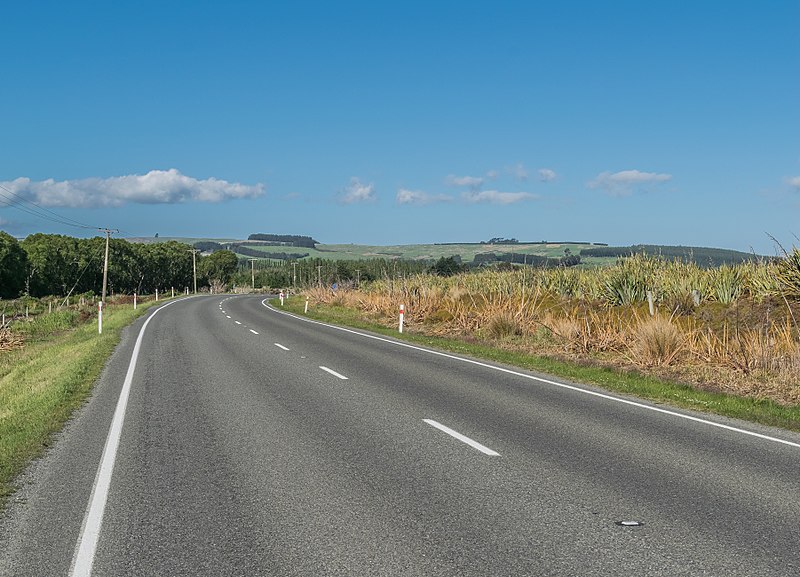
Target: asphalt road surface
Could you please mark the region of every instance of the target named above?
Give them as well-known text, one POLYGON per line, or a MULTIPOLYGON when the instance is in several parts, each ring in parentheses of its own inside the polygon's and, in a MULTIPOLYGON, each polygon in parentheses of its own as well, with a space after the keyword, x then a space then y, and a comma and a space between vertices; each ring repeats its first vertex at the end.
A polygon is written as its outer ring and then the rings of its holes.
POLYGON ((464 360, 353 331, 342 330, 270 310, 258 296, 190 298, 169 304, 129 328, 90 399, 43 458, 23 476, 23 488, 13 497, 0 526, 0 575, 27 576, 68 575, 371 576, 560 576, 627 575, 800 576, 800 434, 639 403, 533 373, 464 360))

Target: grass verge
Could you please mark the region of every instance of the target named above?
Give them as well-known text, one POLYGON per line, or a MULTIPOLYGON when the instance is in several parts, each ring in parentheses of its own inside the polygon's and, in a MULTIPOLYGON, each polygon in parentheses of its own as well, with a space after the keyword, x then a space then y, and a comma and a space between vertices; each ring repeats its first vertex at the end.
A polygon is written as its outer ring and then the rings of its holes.
POLYGON ((84 402, 108 359, 119 342, 122 329, 147 311, 151 306, 162 303, 141 303, 135 311, 131 305, 110 306, 104 312, 103 335, 97 334, 97 319, 87 321, 74 329, 57 331, 29 343, 23 349, 10 351, 0 354, 0 511, 6 498, 14 489, 13 479, 34 458, 40 455, 50 442, 52 435, 61 429, 74 410, 84 402))
POLYGON ((396 328, 388 328, 363 317, 358 311, 345 307, 317 304, 305 315, 303 311, 305 300, 300 297, 293 297, 286 300, 284 310, 319 321, 361 329, 437 349, 514 366, 577 382, 598 386, 606 390, 677 407, 734 418, 800 432, 800 406, 784 406, 768 400, 762 400, 700 390, 685 384, 677 383, 629 371, 570 363, 562 360, 532 355, 493 347, 487 343, 409 333, 399 334, 396 328))

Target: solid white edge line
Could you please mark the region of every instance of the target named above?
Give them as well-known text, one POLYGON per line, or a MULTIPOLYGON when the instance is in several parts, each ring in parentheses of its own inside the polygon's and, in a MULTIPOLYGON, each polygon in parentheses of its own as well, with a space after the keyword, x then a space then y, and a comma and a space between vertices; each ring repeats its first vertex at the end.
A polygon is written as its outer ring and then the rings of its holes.
POLYGON ((161 310, 179 301, 171 301, 155 310, 144 323, 136 340, 129 365, 112 420, 86 512, 84 518, 80 535, 73 556, 70 575, 74 577, 89 577, 91 573, 109 491, 117 452, 121 436, 129 394, 142 341, 148 324, 161 310))
POLYGON ((543 378, 470 359, 457 356, 409 344, 359 332, 354 330, 309 319, 284 311, 276 309, 265 304, 268 299, 261 300, 262 306, 275 313, 289 316, 302 321, 323 326, 364 337, 415 350, 479 366, 577 392, 636 407, 738 433, 794 447, 800 449, 800 444, 783 439, 700 418, 622 398, 543 378))
POLYGON ((500 454, 464 435, 440 423, 431 419, 423 419, 424 422, 455 438, 485 454, 491 456, 500 456, 500 454))
POLYGON ((285 351, 289 351, 290 349, 278 343, 274 343, 275 346, 285 351))
POLYGON ((254 334, 254 335, 258 335, 259 333, 256 331, 252 329, 250 329, 250 332, 254 334))
POLYGON ((324 366, 319 366, 319 368, 328 373, 342 380, 348 380, 348 377, 344 376, 329 368, 324 366))

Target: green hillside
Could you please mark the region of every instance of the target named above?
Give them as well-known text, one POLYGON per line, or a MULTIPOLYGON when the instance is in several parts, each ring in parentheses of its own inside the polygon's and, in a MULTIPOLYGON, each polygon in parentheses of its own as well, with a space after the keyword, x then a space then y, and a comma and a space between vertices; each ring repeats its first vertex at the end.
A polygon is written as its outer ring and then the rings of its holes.
POLYGON ((606 246, 599 243, 558 242, 470 243, 453 243, 390 245, 316 244, 315 248, 304 246, 294 246, 288 242, 270 242, 251 240, 208 238, 148 238, 131 240, 135 242, 156 242, 174 240, 191 245, 200 243, 213 244, 234 251, 241 259, 260 258, 275 260, 316 259, 354 261, 374 258, 425 261, 436 261, 441 258, 459 257, 463 263, 471 263, 478 259, 492 260, 492 254, 499 260, 524 262, 526 254, 557 259, 569 254, 580 256, 582 267, 606 266, 614 263, 619 257, 642 253, 674 260, 692 261, 701 266, 715 267, 724 264, 733 264, 765 257, 739 251, 715 248, 659 245, 636 245, 621 247, 606 246))

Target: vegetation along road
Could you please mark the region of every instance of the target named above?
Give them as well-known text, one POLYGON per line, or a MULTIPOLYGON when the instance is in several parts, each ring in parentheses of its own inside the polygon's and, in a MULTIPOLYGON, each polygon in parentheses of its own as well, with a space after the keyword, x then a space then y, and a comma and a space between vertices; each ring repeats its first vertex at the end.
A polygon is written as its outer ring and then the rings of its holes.
POLYGON ((795 526, 800 513, 800 434, 716 417, 669 410, 524 371, 435 352, 382 337, 320 324, 270 308, 261 296, 205 296, 171 302, 137 321, 126 333, 86 405, 30 474, 11 504, 0 534, 0 575, 463 575, 800 575, 795 526))

